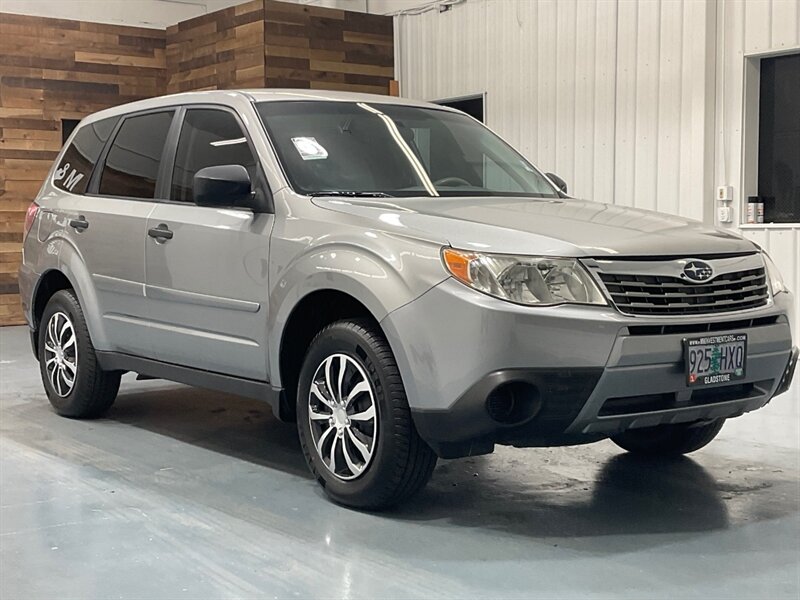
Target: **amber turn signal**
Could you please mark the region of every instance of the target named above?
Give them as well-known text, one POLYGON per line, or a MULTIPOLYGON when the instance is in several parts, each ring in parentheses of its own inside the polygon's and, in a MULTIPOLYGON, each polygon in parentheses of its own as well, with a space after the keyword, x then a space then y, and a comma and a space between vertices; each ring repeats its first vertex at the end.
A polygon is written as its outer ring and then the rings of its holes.
POLYGON ((455 277, 465 283, 471 284, 472 280, 469 267, 472 260, 478 257, 474 254, 468 253, 450 248, 445 248, 442 253, 443 260, 449 272, 455 277))

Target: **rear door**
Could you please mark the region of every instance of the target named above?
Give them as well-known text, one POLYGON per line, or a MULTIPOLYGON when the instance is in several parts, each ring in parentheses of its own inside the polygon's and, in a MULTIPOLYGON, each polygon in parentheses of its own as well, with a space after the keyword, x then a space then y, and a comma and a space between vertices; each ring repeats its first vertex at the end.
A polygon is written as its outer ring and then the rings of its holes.
POLYGON ((151 339, 158 359, 166 362, 263 381, 267 381, 266 324, 267 304, 268 244, 274 218, 272 214, 254 214, 250 209, 202 207, 193 203, 192 181, 196 171, 208 166, 239 164, 247 169, 257 193, 266 193, 266 182, 244 127, 234 111, 223 107, 195 107, 185 111, 175 151, 168 202, 158 203, 148 220, 148 231, 168 231, 167 236, 148 237, 145 252, 146 260, 148 311, 152 326, 151 339))
POLYGON ((174 110, 161 110, 155 112, 90 123, 79 130, 54 175, 54 185, 73 193, 82 191, 83 195, 73 198, 67 195, 62 202, 66 209, 66 234, 77 247, 90 275, 96 296, 96 306, 89 307, 99 312, 103 321, 107 346, 101 349, 151 356, 152 352, 146 333, 147 328, 144 289, 144 258, 147 218, 154 205, 155 187, 166 137, 174 115, 174 110), (83 167, 90 147, 103 146, 110 135, 112 141, 99 157, 98 164, 93 173, 83 167))

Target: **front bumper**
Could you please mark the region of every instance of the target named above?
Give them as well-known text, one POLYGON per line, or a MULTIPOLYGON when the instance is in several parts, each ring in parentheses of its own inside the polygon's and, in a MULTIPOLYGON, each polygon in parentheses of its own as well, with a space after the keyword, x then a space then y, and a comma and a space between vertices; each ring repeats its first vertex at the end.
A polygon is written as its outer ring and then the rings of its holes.
POLYGON ((627 317, 608 307, 568 306, 541 308, 518 306, 478 293, 451 279, 436 286, 420 298, 388 315, 381 323, 393 349, 402 374, 415 423, 421 436, 444 458, 491 452, 495 443, 523 446, 546 446, 592 442, 631 428, 733 417, 761 407, 779 392, 794 366, 789 317, 792 296, 781 293, 770 307, 726 315, 662 319, 627 317), (747 377, 732 385, 701 389, 686 388, 683 360, 683 338, 704 334, 707 327, 716 332, 746 332, 748 336, 747 377), (516 423, 500 423, 488 413, 487 399, 493 390, 511 381, 529 385, 531 409, 516 423))

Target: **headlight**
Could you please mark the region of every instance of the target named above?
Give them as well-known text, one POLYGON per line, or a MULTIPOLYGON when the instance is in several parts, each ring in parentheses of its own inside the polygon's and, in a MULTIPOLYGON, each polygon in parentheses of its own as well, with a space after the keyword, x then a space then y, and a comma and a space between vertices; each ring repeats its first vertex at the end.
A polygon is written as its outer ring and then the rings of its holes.
POLYGON ((608 303, 587 271, 577 260, 565 258, 531 257, 476 253, 444 247, 442 254, 444 265, 455 278, 477 290, 495 297, 520 304, 542 306, 568 303, 604 305, 608 303))
POLYGON ((766 252, 762 251, 762 255, 765 263, 770 286, 773 296, 783 292, 788 292, 788 289, 777 267, 766 252))

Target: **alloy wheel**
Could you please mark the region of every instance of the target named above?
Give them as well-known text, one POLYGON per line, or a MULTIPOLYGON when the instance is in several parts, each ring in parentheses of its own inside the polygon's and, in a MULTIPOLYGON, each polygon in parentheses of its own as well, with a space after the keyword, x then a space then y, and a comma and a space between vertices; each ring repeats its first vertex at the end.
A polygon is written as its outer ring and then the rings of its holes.
POLYGON ((68 315, 63 312, 56 312, 50 318, 46 326, 44 350, 45 370, 52 389, 59 397, 67 397, 74 387, 77 374, 78 358, 77 340, 74 327, 68 315))
POLYGON ((310 430, 316 451, 326 468, 340 480, 354 480, 364 472, 372 459, 376 444, 378 430, 377 425, 378 413, 372 386, 365 370, 357 360, 345 354, 333 354, 324 359, 316 369, 311 385, 308 400, 310 430))

